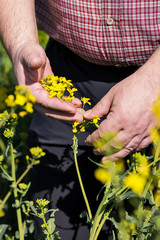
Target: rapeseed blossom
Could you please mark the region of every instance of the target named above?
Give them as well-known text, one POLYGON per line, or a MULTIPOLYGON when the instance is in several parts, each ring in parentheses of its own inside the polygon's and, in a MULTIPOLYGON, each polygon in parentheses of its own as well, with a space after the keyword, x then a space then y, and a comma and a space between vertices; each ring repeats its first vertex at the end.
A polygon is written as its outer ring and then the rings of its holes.
POLYGON ((47 76, 41 80, 41 83, 44 89, 49 92, 49 98, 56 97, 59 99, 63 99, 65 101, 70 102, 75 98, 74 96, 74 92, 79 91, 75 88, 74 88, 72 83, 71 80, 67 80, 65 77, 61 77, 48 75, 49 76, 47 76), (65 94, 68 94, 68 96, 65 96, 65 94))
POLYGON ((11 129, 7 128, 6 130, 5 128, 3 135, 7 138, 12 138, 14 135, 14 131, 11 129))
POLYGON ((91 105, 90 98, 82 97, 81 100, 85 106, 85 104, 91 105))
POLYGON ((147 182, 147 179, 143 176, 134 172, 132 172, 126 176, 123 180, 123 185, 128 188, 129 188, 135 193, 139 195, 141 195, 147 182))
POLYGON ((19 114, 19 116, 23 118, 25 116, 29 113, 33 113, 33 104, 34 104, 36 100, 35 98, 28 89, 28 88, 22 85, 20 85, 15 87, 14 95, 12 94, 11 94, 6 98, 5 102, 7 106, 14 109, 14 112, 12 116, 14 118, 18 118, 17 117, 19 114), (15 114, 18 114, 16 117, 15 116, 15 114))
POLYGON ((160 129, 158 127, 154 127, 150 129, 150 136, 153 143, 157 145, 160 140, 160 129))
POLYGON ((51 202, 45 199, 37 199, 36 204, 37 202, 37 208, 42 209, 51 202))
POLYGON ((94 124, 97 124, 100 119, 98 116, 94 116, 93 120, 92 120, 94 124))
POLYGON ((39 146, 37 147, 30 148, 30 152, 32 155, 32 156, 34 159, 38 159, 46 155, 45 154, 45 153, 39 146))
POLYGON ((106 183, 111 181, 111 174, 103 168, 97 168, 94 172, 94 174, 95 178, 103 184, 107 184, 106 183))
POLYGON ((77 133, 78 132, 77 127, 79 124, 79 122, 74 122, 72 126, 72 129, 73 133, 77 133))
POLYGON ((18 185, 21 190, 23 191, 27 190, 28 187, 27 184, 23 183, 21 183, 18 185))
POLYGON ((134 160, 135 160, 136 164, 136 171, 141 175, 147 178, 150 176, 150 168, 149 163, 145 155, 143 153, 143 156, 140 152, 136 152, 136 153, 132 155, 134 160))

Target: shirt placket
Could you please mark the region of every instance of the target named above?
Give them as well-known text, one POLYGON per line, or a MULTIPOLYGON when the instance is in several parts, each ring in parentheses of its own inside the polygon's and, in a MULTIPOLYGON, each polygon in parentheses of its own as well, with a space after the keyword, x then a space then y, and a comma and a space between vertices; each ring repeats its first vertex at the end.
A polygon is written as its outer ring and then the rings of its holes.
POLYGON ((123 14, 123 10, 124 4, 123 0, 110 0, 106 1, 104 0, 102 8, 103 28, 104 34, 103 32, 104 39, 104 43, 106 55, 106 59, 110 61, 113 64, 117 66, 124 65, 126 64, 126 57, 127 59, 125 48, 126 50, 125 43, 125 33, 123 23, 123 17, 122 19, 123 14))

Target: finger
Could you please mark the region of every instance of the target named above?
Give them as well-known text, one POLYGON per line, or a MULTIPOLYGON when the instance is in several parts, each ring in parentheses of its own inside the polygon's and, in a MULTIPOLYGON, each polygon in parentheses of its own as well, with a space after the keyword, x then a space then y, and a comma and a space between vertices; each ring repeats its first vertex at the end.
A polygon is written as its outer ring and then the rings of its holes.
POLYGON ((105 162, 109 160, 115 161, 121 158, 124 158, 133 151, 138 147, 141 141, 143 142, 142 138, 143 139, 144 138, 140 135, 137 135, 139 136, 135 136, 125 147, 124 145, 124 148, 117 152, 109 156, 106 156, 102 158, 102 161, 105 162))
POLYGON ((73 114, 69 113, 65 111, 59 111, 55 109, 54 111, 54 109, 50 109, 42 106, 43 105, 37 105, 36 104, 35 109, 42 114, 44 114, 46 116, 54 118, 65 121, 76 122, 74 121, 79 122, 83 121, 83 118, 81 112, 80 114, 80 109, 76 109, 79 110, 73 114))
POLYGON ((109 156, 117 152, 118 152, 124 148, 126 148, 131 151, 130 152, 134 150, 139 144, 141 142, 141 138, 143 138, 139 135, 135 136, 133 136, 129 134, 125 131, 120 131, 114 138, 107 142, 103 145, 94 151, 95 154, 99 154, 109 156))
POLYGON ((116 116, 113 122, 113 120, 111 115, 110 113, 104 121, 103 119, 103 121, 100 125, 98 129, 93 132, 86 140, 86 142, 88 146, 92 146, 93 144, 93 143, 102 138, 108 133, 116 133, 120 132, 121 128, 118 122, 116 122, 116 116))
POLYGON ((44 67, 46 62, 46 55, 42 47, 38 45, 34 45, 36 44, 30 46, 30 48, 26 47, 24 47, 24 48, 20 55, 20 60, 22 64, 28 68, 33 69, 31 70, 35 70, 41 67, 45 68, 44 67))
POLYGON ((72 104, 76 106, 77 107, 82 107, 82 103, 78 98, 74 98, 72 101, 72 104))
POLYGON ((116 160, 121 159, 127 156, 130 152, 130 150, 126 148, 125 148, 120 151, 110 156, 106 156, 102 158, 102 162, 105 163, 109 160, 114 161, 118 161, 116 160))
POLYGON ((149 146, 151 143, 152 142, 150 136, 149 136, 145 138, 144 138, 135 150, 138 151, 139 151, 149 146))
POLYGON ((105 95, 93 108, 85 112, 84 117, 89 120, 93 119, 94 116, 97 116, 101 118, 102 117, 107 114, 108 114, 113 98, 113 91, 109 91, 108 94, 105 95))
POLYGON ((50 98, 49 97, 49 93, 45 90, 43 88, 40 83, 36 82, 29 87, 29 88, 34 96, 35 96, 37 105, 37 108, 40 109, 40 106, 38 105, 42 105, 42 110, 43 108, 47 108, 51 109, 64 112, 68 112, 70 114, 75 114, 77 110, 77 107, 71 103, 70 102, 66 102, 61 99, 55 98, 56 97, 50 98))

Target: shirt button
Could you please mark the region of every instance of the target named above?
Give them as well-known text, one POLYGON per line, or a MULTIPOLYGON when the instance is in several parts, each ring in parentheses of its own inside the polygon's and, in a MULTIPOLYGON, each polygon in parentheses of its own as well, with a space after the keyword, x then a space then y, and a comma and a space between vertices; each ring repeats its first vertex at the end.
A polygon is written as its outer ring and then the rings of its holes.
POLYGON ((112 26, 114 22, 113 18, 109 17, 108 18, 106 22, 106 24, 110 26, 111 24, 112 26))

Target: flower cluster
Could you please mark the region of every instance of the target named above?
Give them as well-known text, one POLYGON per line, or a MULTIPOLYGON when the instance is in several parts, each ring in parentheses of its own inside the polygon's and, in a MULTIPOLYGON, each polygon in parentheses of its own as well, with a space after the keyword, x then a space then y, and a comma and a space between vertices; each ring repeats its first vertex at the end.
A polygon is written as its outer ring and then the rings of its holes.
POLYGON ((132 171, 124 178, 123 182, 124 186, 128 187, 128 188, 132 189, 133 192, 140 195, 143 191, 146 185, 148 178, 149 180, 150 172, 150 164, 149 160, 147 160, 146 156, 141 154, 142 153, 136 153, 132 155, 132 156, 134 163, 134 167, 132 171))
POLYGON ((38 209, 42 209, 51 202, 45 199, 37 199, 36 204, 37 202, 37 207, 38 209))
POLYGON ((78 89, 74 88, 72 83, 71 80, 67 80, 65 77, 61 77, 48 75, 49 76, 47 76, 41 80, 41 83, 44 89, 49 92, 49 98, 56 97, 59 99, 63 99, 65 101, 70 102, 75 98, 74 94, 77 90, 78 89))
POLYGON ((74 122, 72 126, 72 132, 75 134, 79 134, 81 132, 85 132, 87 127, 90 127, 88 126, 93 125, 97 127, 98 123, 98 121, 101 119, 97 116, 93 116, 95 117, 91 120, 84 119, 82 122, 74 122))
MULTIPOLYGON (((72 126, 72 132, 75 134, 79 134, 81 132, 85 132, 87 127, 90 127, 88 126, 93 125, 97 127, 97 129, 99 125, 98 122, 101 119, 97 116, 93 116, 95 117, 91 120, 88 120, 84 118, 82 122, 81 123, 79 122, 74 122, 72 126)), ((81 100, 83 104, 82 108, 84 109, 85 105, 86 104, 91 105, 90 98, 82 97, 81 100)))
POLYGON ((29 149, 29 150, 31 154, 31 158, 28 154, 26 157, 26 158, 28 165, 31 163, 34 165, 36 165, 40 163, 39 157, 40 158, 44 156, 45 156, 46 153, 38 146, 37 147, 33 147, 29 149))
MULTIPOLYGON (((22 117, 23 117, 29 113, 33 113, 33 105, 35 102, 35 98, 25 86, 21 85, 17 86, 15 88, 14 94, 10 94, 6 99, 5 102, 8 107, 13 108, 17 110, 19 116, 22 117)), ((17 113, 14 113, 17 111, 15 111, 12 116, 14 118, 18 117, 17 116, 17 113)))
POLYGON ((38 146, 36 147, 30 148, 30 153, 31 151, 32 156, 34 159, 38 159, 44 156, 45 156, 45 152, 38 146))

